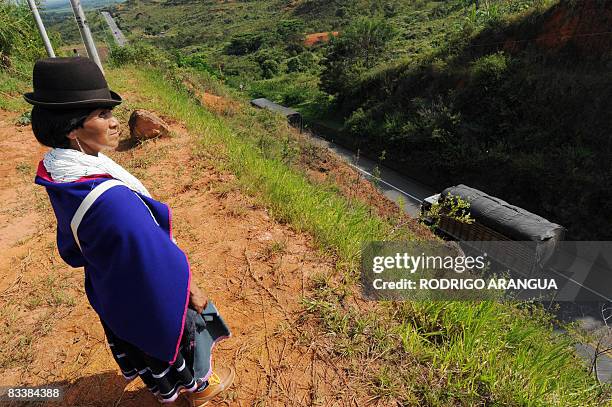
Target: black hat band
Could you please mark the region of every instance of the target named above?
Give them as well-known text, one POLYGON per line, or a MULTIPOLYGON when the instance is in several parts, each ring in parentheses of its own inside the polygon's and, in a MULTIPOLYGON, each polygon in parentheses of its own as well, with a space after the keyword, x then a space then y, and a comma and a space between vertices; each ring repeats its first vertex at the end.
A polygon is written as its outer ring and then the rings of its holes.
POLYGON ((36 91, 31 97, 41 102, 53 102, 58 103, 71 102, 80 100, 103 99, 111 99, 111 95, 108 88, 103 88, 99 89, 77 90, 47 89, 36 89, 36 91))

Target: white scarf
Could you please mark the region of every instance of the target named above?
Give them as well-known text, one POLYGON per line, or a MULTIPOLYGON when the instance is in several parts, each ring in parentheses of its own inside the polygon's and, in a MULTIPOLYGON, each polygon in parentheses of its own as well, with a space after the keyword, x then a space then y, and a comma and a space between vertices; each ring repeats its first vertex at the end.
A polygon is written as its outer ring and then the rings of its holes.
POLYGON ((118 164, 108 157, 99 152, 97 157, 89 155, 77 150, 72 149, 54 148, 45 154, 42 162, 54 181, 59 182, 72 182, 86 176, 97 174, 108 174, 117 179, 125 183, 129 188, 146 196, 151 197, 150 193, 139 180, 118 164))

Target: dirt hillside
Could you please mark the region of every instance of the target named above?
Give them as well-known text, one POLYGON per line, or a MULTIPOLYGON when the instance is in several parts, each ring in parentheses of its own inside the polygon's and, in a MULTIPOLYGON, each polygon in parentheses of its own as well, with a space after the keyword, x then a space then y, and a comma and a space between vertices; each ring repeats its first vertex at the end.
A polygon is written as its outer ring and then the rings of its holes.
MULTIPOLYGON (((306 35, 304 42, 304 45, 309 47, 321 42, 328 42, 330 37, 330 34, 329 32, 321 32, 319 33, 314 33, 306 35)), ((338 36, 339 32, 335 31, 331 33, 332 36, 338 36)))
POLYGON ((537 44, 543 48, 552 50, 569 49, 584 58, 595 58, 605 55, 609 57, 612 55, 612 33, 610 29, 612 22, 612 3, 608 1, 583 0, 572 5, 561 2, 549 12, 537 36, 537 44))
MULTIPOLYGON (((175 238, 190 258, 195 282, 206 291, 220 310, 233 333, 233 337, 221 343, 215 351, 213 361, 234 366, 238 374, 234 387, 213 405, 245 406, 368 405, 362 390, 352 388, 342 368, 331 363, 325 355, 325 341, 303 317, 300 302, 310 291, 309 278, 316 274, 333 272, 333 261, 315 248, 311 237, 272 220, 265 210, 240 193, 232 176, 217 171, 191 135, 178 123, 170 121, 175 137, 132 147, 123 142, 121 151, 108 154, 139 177, 157 199, 169 203, 173 210, 175 238)), ((154 406, 158 404, 138 379, 127 385, 113 361, 96 314, 88 304, 83 287, 83 269, 71 269, 60 258, 55 244, 56 223, 44 189, 33 183, 36 165, 46 150, 36 142, 29 128, 14 125, 17 115, 0 111, 0 196, 4 204, 0 210, 0 298, 0 385, 41 385, 64 386, 66 396, 62 406, 154 406)), ((175 405, 186 406, 186 400, 180 399, 175 405)))

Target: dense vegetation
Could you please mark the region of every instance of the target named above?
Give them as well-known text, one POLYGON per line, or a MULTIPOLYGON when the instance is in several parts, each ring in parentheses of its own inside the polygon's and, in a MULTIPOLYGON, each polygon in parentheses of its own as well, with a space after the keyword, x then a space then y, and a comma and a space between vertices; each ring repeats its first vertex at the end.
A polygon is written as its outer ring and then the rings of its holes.
MULTIPOLYGON (((39 35, 34 21, 27 6, 23 5, 18 6, 7 0, 0 0, 0 108, 13 107, 16 103, 7 97, 25 91, 26 82, 30 81, 32 65, 35 59, 46 56, 45 49, 39 35)), ((51 41, 57 45, 58 35, 51 35, 51 41)))
POLYGON ((477 187, 568 227, 570 239, 607 239, 612 237, 612 218, 592 215, 612 212, 612 194, 607 187, 612 176, 612 146, 609 135, 612 130, 612 118, 605 111, 612 92, 609 66, 612 62, 612 39, 606 28, 612 24, 612 3, 603 1, 559 2, 551 0, 446 1, 284 0, 259 0, 235 2, 148 1, 130 0, 114 9, 120 25, 135 38, 142 38, 171 52, 180 65, 199 68, 239 89, 241 84, 250 97, 264 96, 302 111, 309 121, 371 157, 385 156, 385 163, 439 189, 460 182, 477 187), (338 37, 306 47, 304 40, 307 33, 341 31, 338 37))
POLYGON ((582 2, 575 8, 564 5, 507 20, 493 20, 474 35, 469 35, 474 29, 468 24, 462 28, 465 33, 451 37, 442 48, 424 58, 381 67, 362 76, 338 94, 339 110, 347 119, 345 129, 352 143, 376 155, 386 150, 389 162, 410 174, 426 174, 429 181, 441 186, 463 183, 480 188, 568 227, 570 239, 608 240, 612 235, 612 193, 608 188, 612 175, 612 117, 607 113, 612 90, 609 65, 612 60, 612 35, 604 33, 612 22, 612 4, 582 2), (576 33, 592 35, 562 38, 558 32, 569 26, 576 33), (574 26, 581 18, 587 26, 574 26))

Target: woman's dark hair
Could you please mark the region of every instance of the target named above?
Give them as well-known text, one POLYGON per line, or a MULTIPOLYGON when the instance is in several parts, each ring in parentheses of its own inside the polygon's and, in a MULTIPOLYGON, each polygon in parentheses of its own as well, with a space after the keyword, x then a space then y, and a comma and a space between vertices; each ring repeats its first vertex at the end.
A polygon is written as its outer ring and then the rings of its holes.
POLYGON ((33 132, 37 140, 43 145, 54 148, 70 148, 70 143, 67 136, 72 130, 80 128, 90 114, 95 108, 88 108, 68 110, 54 110, 48 109, 38 106, 34 106, 31 115, 31 123, 33 132))

